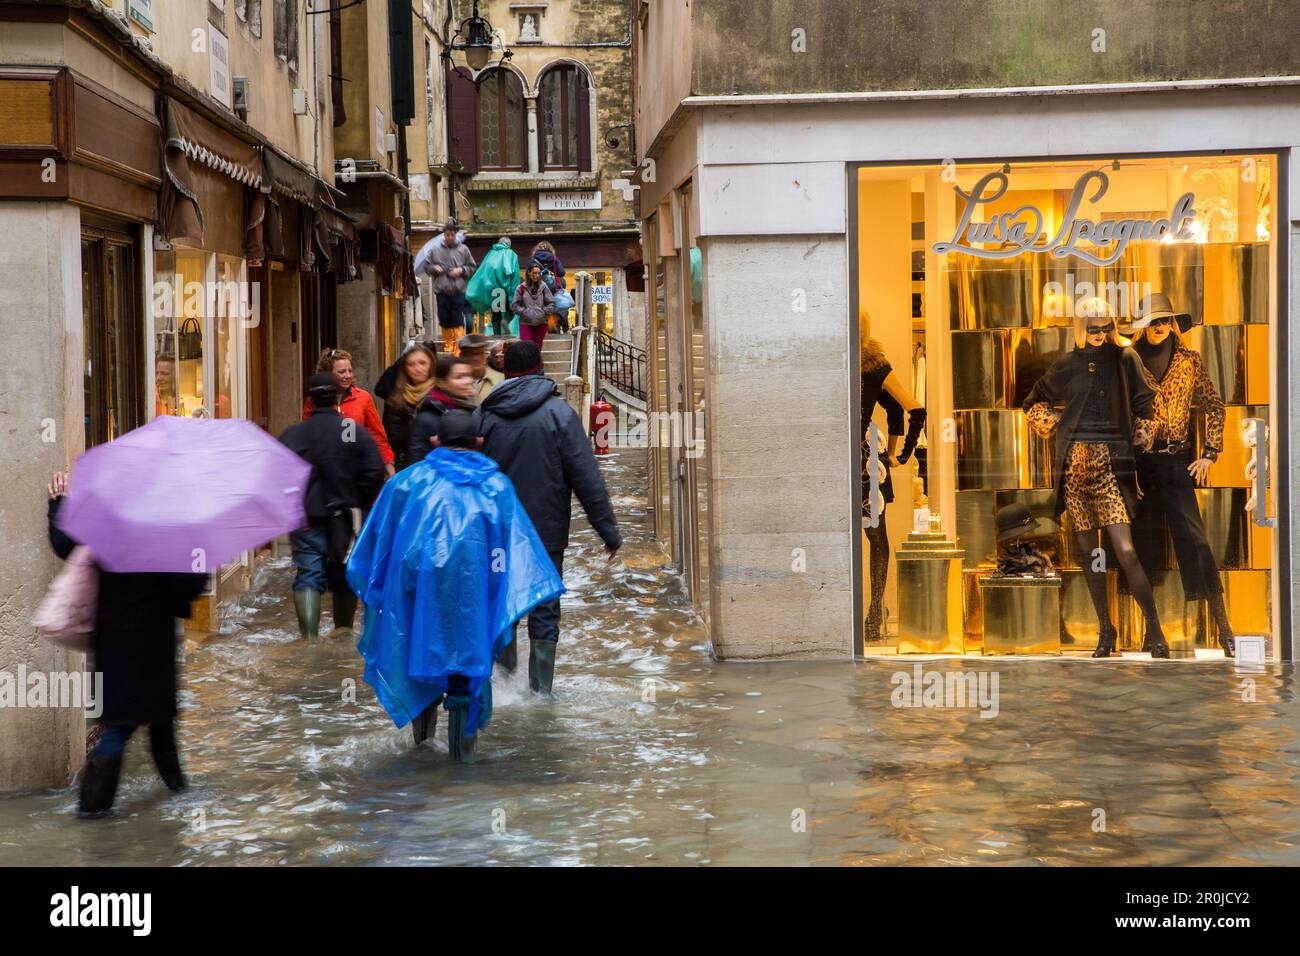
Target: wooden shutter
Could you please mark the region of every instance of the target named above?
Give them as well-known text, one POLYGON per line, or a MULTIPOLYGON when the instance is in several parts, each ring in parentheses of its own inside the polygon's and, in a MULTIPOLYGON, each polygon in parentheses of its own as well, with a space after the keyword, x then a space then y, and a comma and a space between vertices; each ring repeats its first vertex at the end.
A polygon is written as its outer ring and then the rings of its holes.
POLYGON ((577 138, 577 164, 580 172, 591 172, 593 168, 591 149, 589 91, 587 76, 584 71, 574 68, 570 80, 576 84, 575 102, 577 138))
POLYGON ((448 71, 447 77, 448 153, 450 164, 461 164, 463 173, 470 174, 478 172, 478 116, 477 87, 469 70, 464 67, 457 67, 448 71))

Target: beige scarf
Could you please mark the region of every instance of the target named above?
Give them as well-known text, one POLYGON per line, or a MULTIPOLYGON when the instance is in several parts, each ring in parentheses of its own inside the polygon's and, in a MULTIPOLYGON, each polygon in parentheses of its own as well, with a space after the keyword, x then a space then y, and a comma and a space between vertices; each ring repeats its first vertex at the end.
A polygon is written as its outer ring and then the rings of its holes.
POLYGON ((408 406, 417 407, 434 385, 431 379, 419 384, 411 384, 404 371, 399 374, 399 390, 408 406))

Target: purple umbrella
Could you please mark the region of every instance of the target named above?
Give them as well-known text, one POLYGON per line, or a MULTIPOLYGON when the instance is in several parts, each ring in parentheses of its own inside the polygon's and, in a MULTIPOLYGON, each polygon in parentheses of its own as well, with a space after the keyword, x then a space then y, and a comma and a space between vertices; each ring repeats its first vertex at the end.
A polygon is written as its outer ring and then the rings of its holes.
POLYGON ((58 515, 58 525, 72 539, 91 548, 99 565, 112 572, 208 572, 273 538, 307 525, 302 501, 312 466, 252 423, 241 419, 211 420, 161 416, 149 424, 85 453, 75 464, 69 494, 58 515))

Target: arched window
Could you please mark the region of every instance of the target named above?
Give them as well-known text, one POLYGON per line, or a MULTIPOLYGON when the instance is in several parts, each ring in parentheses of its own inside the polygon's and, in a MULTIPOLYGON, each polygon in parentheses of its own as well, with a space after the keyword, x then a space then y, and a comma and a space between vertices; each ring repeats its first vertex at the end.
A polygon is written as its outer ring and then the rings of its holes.
POLYGON ((478 80, 479 138, 479 167, 486 170, 524 170, 527 165, 527 152, 525 147, 526 111, 522 86, 518 77, 510 70, 499 68, 486 73, 478 80))
POLYGON ((539 106, 541 163, 542 169, 588 171, 592 169, 590 150, 589 90, 586 74, 575 65, 561 65, 548 70, 541 80, 539 92, 539 106))

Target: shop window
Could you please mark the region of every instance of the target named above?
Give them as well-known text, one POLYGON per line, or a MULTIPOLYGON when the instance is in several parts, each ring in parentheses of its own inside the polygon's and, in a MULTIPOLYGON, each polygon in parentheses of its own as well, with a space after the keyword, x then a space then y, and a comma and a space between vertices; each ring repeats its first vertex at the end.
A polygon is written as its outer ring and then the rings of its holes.
POLYGON ((481 75, 477 83, 479 168, 486 170, 524 170, 527 163, 527 151, 525 147, 526 123, 526 109, 522 86, 518 76, 508 69, 496 68, 481 75))
POLYGON ((210 415, 205 403, 205 354, 210 350, 206 340, 207 304, 204 255, 196 252, 155 253, 154 272, 155 383, 154 388, 155 414, 204 418, 210 415))
POLYGON ((546 169, 588 171, 592 168, 590 152, 589 84, 586 73, 575 66, 565 65, 552 68, 541 78, 538 107, 540 126, 542 167, 546 169))
MULTIPOLYGON (((1277 482, 1256 497, 1254 459, 1267 455, 1277 476, 1277 446, 1286 439, 1287 417, 1273 399, 1278 339, 1278 162, 1273 154, 1113 158, 937 166, 860 167, 856 176, 856 300, 861 348, 855 364, 861 396, 883 394, 925 406, 929 415, 911 460, 861 477, 864 639, 908 651, 977 652, 996 637, 1003 650, 1009 635, 1035 639, 1012 649, 1087 654, 1097 646, 1100 627, 1086 575, 1101 554, 1078 546, 1087 517, 1077 504, 1101 498, 1110 484, 1099 474, 1086 487, 1096 495, 1070 495, 1062 486, 1063 448, 1035 430, 1034 387, 1079 347, 1075 323, 1099 310, 1098 329, 1114 321, 1116 342, 1166 370, 1169 352, 1154 350, 1162 329, 1202 367, 1189 417, 1161 419, 1157 447, 1188 461, 1213 459, 1194 493, 1214 566, 1180 569, 1166 514, 1150 495, 1128 496, 1122 479, 1113 512, 1128 519, 1164 634, 1175 656, 1218 650, 1217 627, 1206 601, 1185 601, 1186 589, 1218 583, 1235 633, 1268 633, 1273 626, 1277 542, 1268 525, 1284 492, 1277 482), (1033 597, 992 582, 1008 552, 999 539, 998 510, 1023 505, 1039 521, 1036 544, 1059 573, 1059 590, 1033 597), (929 547, 922 537, 898 550, 910 531, 923 530, 933 514, 959 549, 960 595, 952 603, 920 581, 919 561, 895 561, 929 547), (1140 305, 1146 296, 1165 296, 1175 317, 1146 330, 1140 305), (929 635, 917 631, 922 606, 943 609, 929 635), (887 530, 876 542, 867 526, 877 517, 887 530), (1008 616, 1033 613, 1042 619, 1018 619, 1012 634, 1008 616)), ((1119 650, 1138 651, 1144 643, 1146 620, 1111 554, 1101 569, 1119 650)), ((864 405, 853 432, 855 461, 869 459, 868 420, 879 427, 881 462, 896 461, 885 409, 864 405)), ((1114 430, 1116 454, 1137 458, 1126 428, 1114 430)), ((1098 549, 1111 534, 1089 532, 1098 549)), ((1054 399, 1046 404, 1058 414, 1070 406, 1054 399)))
POLYGON ((137 289, 135 247, 127 236, 97 232, 83 232, 81 243, 81 264, 84 352, 84 413, 85 443, 87 447, 110 441, 143 423, 144 416, 140 297, 137 289))

